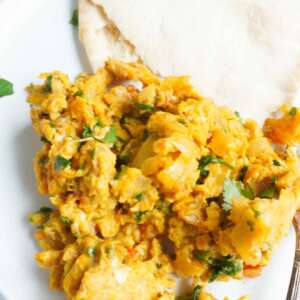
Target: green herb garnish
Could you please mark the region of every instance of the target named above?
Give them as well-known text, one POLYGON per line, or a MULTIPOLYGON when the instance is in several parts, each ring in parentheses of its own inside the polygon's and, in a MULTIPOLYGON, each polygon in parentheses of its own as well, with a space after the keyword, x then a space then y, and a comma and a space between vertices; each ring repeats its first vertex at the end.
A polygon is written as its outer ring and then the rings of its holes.
POLYGON ((198 300, 201 292, 201 287, 200 285, 196 285, 193 290, 192 295, 192 296, 191 300, 198 300))
POLYGON ((165 214, 168 215, 171 211, 170 204, 162 198, 161 198, 156 202, 155 207, 155 208, 161 211, 165 214))
POLYGON ((134 217, 135 221, 137 224, 141 224, 142 222, 142 220, 143 216, 148 212, 146 211, 137 211, 139 212, 134 212, 134 217))
POLYGON ((74 26, 77 27, 79 22, 78 11, 78 9, 74 9, 71 19, 69 23, 74 26))
POLYGON ((80 91, 78 91, 74 94, 75 98, 76 96, 81 97, 85 94, 83 92, 79 90, 80 91))
POLYGON ((92 133, 92 131, 87 124, 84 124, 83 127, 81 134, 82 138, 86 138, 91 137, 92 133))
POLYGON ((51 144, 51 143, 48 139, 43 136, 40 138, 40 141, 46 144, 52 145, 51 144))
POLYGON ((87 252, 88 256, 93 257, 96 253, 96 249, 93 247, 88 247, 86 250, 86 254, 87 252))
POLYGON ((243 268, 243 264, 241 260, 232 258, 234 257, 228 256, 227 256, 219 259, 212 259, 211 261, 212 269, 211 274, 209 280, 211 282, 215 280, 219 275, 223 275, 234 276, 240 272, 241 272, 243 268))
POLYGON ((242 270, 243 266, 242 261, 238 259, 235 259, 231 256, 227 256, 220 258, 214 258, 209 256, 209 252, 207 251, 202 251, 197 249, 193 253, 194 257, 198 260, 207 263, 211 268, 211 273, 209 281, 213 281, 214 280, 220 275, 226 275, 233 276, 240 272, 242 270))
POLYGON ((54 210, 50 207, 42 207, 39 209, 39 213, 40 212, 44 214, 48 214, 52 212, 54 210))
POLYGON ((208 155, 203 157, 202 157, 199 162, 198 170, 200 170, 200 175, 205 178, 209 175, 209 171, 205 169, 208 164, 215 164, 217 163, 222 164, 226 166, 232 170, 235 168, 229 164, 222 159, 212 155, 208 155))
POLYGON ((238 175, 238 180, 240 181, 244 181, 244 179, 248 171, 248 166, 245 166, 241 168, 238 175))
POLYGON ((144 199, 144 194, 143 193, 139 193, 135 195, 135 198, 139 201, 140 201, 144 199))
POLYGON ((52 91, 52 82, 53 76, 51 75, 49 75, 46 79, 43 89, 44 92, 47 93, 51 93, 52 91))
POLYGON ((13 94, 14 93, 13 88, 13 84, 7 80, 6 80, 2 78, 0 78, 0 97, 8 96, 13 94))
POLYGON ((116 129, 113 127, 111 127, 103 139, 103 142, 106 143, 115 143, 117 140, 116 129))
POLYGON ((297 114, 297 108, 296 107, 292 107, 289 112, 289 115, 293 117, 297 114))
POLYGON ((60 220, 63 224, 68 225, 70 225, 72 223, 70 219, 64 216, 60 216, 60 220))
POLYGON ((154 106, 148 104, 142 103, 136 103, 135 105, 138 109, 151 112, 154 111, 154 106))
POLYGON ((241 182, 233 180, 227 179, 226 179, 224 183, 223 196, 223 201, 222 208, 226 211, 227 211, 231 210, 232 206, 232 199, 235 198, 240 198, 241 196, 241 192, 242 186, 241 182))
POLYGON ((273 165, 276 166, 281 166, 280 162, 277 160, 273 160, 273 165))
POLYGON ((71 160, 69 159, 67 159, 60 155, 58 155, 56 156, 55 165, 55 170, 59 171, 60 170, 64 169, 69 166, 71 165, 71 160))
POLYGON ((254 193, 250 186, 248 185, 244 185, 242 182, 229 179, 226 179, 224 183, 224 187, 222 195, 223 195, 223 202, 222 207, 225 211, 229 211, 232 207, 232 199, 235 198, 239 198, 242 196, 246 198, 253 199, 254 197, 254 193))
POLYGON ((276 179, 277 178, 273 177, 269 186, 259 194, 259 197, 262 198, 273 198, 275 197, 277 192, 276 183, 276 179))

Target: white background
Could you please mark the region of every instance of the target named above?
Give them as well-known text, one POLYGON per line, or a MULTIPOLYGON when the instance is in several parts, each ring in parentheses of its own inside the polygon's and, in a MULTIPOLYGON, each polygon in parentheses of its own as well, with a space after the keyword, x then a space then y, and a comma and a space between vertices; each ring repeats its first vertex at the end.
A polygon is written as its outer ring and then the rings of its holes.
MULTIPOLYGON (((90 71, 84 52, 80 48, 77 37, 77 31, 68 23, 76 2, 71 0, 0 0, 0 76, 14 82, 15 95, 8 97, 0 98, 0 249, 0 299, 13 300, 37 300, 64 299, 60 293, 49 291, 47 284, 47 271, 39 269, 36 265, 33 258, 37 248, 32 237, 32 229, 26 218, 29 212, 36 209, 45 204, 47 199, 43 199, 37 194, 32 166, 32 158, 39 145, 39 141, 32 131, 24 87, 32 82, 37 81, 37 75, 42 72, 58 69, 67 73, 72 77, 81 71, 90 71)), ((220 283, 213 284, 209 287, 219 299, 227 295, 233 300, 245 294, 250 294, 250 299, 259 300, 284 300, 286 293, 293 260, 295 242, 293 230, 290 235, 284 239, 279 248, 275 251, 271 265, 265 268, 262 276, 254 280, 242 280, 238 282, 220 283)))

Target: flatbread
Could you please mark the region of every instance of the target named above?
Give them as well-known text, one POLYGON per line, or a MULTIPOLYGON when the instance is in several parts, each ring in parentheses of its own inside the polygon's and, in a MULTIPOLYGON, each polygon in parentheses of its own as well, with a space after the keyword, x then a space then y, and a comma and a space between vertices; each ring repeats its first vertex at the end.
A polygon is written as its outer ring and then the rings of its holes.
POLYGON ((95 71, 104 64, 108 57, 125 61, 134 61, 138 60, 138 56, 134 53, 134 47, 129 42, 125 40, 116 27, 107 17, 102 7, 96 6, 88 0, 79 0, 79 37, 85 48, 88 58, 93 69, 95 71))
MULTIPOLYGON (((133 58, 138 57, 155 72, 163 76, 181 74, 190 75, 193 83, 199 90, 202 95, 213 99, 220 104, 225 104, 240 112, 243 116, 262 121, 270 112, 275 110, 283 101, 292 101, 300 81, 300 0, 229 0, 225 1, 213 0, 155 0, 151 1, 143 0, 91 0, 96 7, 102 7, 107 17, 115 26, 125 41, 130 41, 133 58)), ((102 40, 98 44, 94 43, 89 55, 94 67, 101 66, 107 55, 116 58, 121 55, 124 48, 119 48, 114 52, 110 52, 104 41, 107 36, 100 32, 94 33, 94 40, 102 40), (102 53, 101 57, 94 57, 102 53)), ((87 27, 89 31, 96 27, 92 21, 87 27)), ((83 41, 88 49, 88 43, 83 41)))

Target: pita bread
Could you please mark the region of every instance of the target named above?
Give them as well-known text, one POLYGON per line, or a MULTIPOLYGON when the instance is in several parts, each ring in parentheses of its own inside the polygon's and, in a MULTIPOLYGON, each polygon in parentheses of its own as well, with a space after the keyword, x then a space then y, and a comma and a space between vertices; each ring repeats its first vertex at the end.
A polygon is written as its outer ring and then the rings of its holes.
POLYGON ((225 104, 240 112, 243 116, 262 121, 270 112, 275 110, 283 101, 291 101, 294 97, 300 78, 300 0, 230 0, 226 1, 212 0, 156 0, 152 1, 140 0, 91 0, 95 6, 90 3, 90 10, 98 11, 101 6, 105 12, 107 20, 117 28, 120 36, 117 40, 130 41, 130 46, 123 42, 116 46, 112 46, 111 35, 96 30, 97 24, 90 18, 85 30, 81 35, 94 69, 102 65, 107 56, 120 59, 124 54, 128 60, 139 58, 155 72, 163 76, 184 74, 190 75, 193 83, 199 90, 202 95, 212 98, 219 104, 225 104), (88 39, 84 37, 89 34, 93 33, 93 37, 88 39), (129 52, 131 57, 125 54, 129 52))
POLYGON ((102 7, 96 6, 88 0, 79 0, 79 37, 84 46, 91 65, 94 71, 103 66, 108 57, 125 61, 134 61, 138 59, 138 57, 134 52, 133 46, 127 41, 123 37, 115 26, 107 17, 102 7))

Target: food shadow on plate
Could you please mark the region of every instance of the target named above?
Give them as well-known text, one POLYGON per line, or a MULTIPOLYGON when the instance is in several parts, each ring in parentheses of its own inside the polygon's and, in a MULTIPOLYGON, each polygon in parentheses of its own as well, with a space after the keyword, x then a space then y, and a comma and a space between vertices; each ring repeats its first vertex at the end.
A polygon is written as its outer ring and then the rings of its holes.
MULTIPOLYGON (((28 213, 38 209, 42 206, 49 206, 49 202, 48 197, 44 197, 38 194, 33 167, 33 158, 37 150, 41 148, 41 143, 29 123, 28 126, 24 127, 17 135, 14 142, 15 156, 16 163, 18 167, 18 172, 19 180, 24 197, 20 200, 28 202, 24 206, 24 210, 22 213, 22 222, 26 229, 26 233, 29 236, 28 241, 35 245, 36 245, 33 235, 34 229, 28 222, 28 213)), ((33 258, 34 253, 38 251, 38 246, 30 255, 33 262, 30 265, 30 271, 33 275, 33 280, 38 283, 39 290, 35 292, 39 294, 41 290, 48 291, 41 295, 40 294, 37 299, 49 300, 54 299, 59 300, 64 298, 60 292, 50 292, 48 289, 48 272, 38 267, 33 258)), ((4 295, 0 293, 0 300, 9 300, 4 295)))
MULTIPOLYGON (((86 54, 84 48, 79 39, 79 35, 78 30, 79 30, 78 26, 72 26, 72 33, 75 46, 76 46, 77 54, 81 67, 81 69, 87 72, 91 73, 92 71, 91 66, 89 62, 86 54)), ((70 11, 69 15, 72 16, 74 10, 79 8, 78 7, 78 5, 77 1, 71 0, 70 1, 70 11)))
MULTIPOLYGON (((46 204, 47 198, 42 196, 38 194, 33 167, 33 159, 36 152, 41 147, 41 143, 30 125, 27 125, 16 137, 15 145, 16 157, 16 164, 17 162, 19 172, 18 173, 20 177, 19 179, 22 186, 22 190, 25 194, 23 198, 29 201, 29 205, 25 205, 33 210, 38 208, 40 206, 46 204)), ((26 217, 26 223, 27 221, 27 215, 26 217)))

